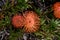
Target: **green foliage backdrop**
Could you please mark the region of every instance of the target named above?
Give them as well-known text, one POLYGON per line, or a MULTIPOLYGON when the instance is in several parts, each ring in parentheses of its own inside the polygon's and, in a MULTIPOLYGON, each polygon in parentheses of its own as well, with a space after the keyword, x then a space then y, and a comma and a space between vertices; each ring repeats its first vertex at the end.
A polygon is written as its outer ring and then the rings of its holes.
MULTIPOLYGON (((22 13, 26 10, 28 9, 33 10, 36 12, 38 12, 36 13, 40 16, 41 24, 40 29, 36 32, 33 34, 37 35, 35 36, 41 40, 43 39, 46 40, 51 40, 55 39, 56 36, 57 40, 60 40, 60 20, 55 18, 53 14, 52 7, 51 5, 46 11, 42 11, 42 8, 39 8, 38 6, 38 8, 34 6, 33 2, 32 2, 28 0, 17 0, 17 1, 14 5, 14 0, 10 3, 9 4, 9 0, 6 0, 6 3, 1 7, 0 18, 0 29, 4 28, 9 27, 10 31, 9 29, 10 33, 10 37, 9 35, 8 40, 17 40, 17 38, 23 38, 23 35, 24 33, 22 29, 14 29, 11 23, 11 20, 12 16, 20 12, 22 12, 22 13)), ((42 1, 43 3, 43 0, 42 1)))

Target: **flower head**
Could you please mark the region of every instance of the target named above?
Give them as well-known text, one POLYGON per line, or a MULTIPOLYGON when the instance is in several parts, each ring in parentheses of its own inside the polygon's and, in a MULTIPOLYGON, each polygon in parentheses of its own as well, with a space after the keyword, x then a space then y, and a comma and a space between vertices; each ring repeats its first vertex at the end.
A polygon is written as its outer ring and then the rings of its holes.
POLYGON ((57 2, 53 5, 54 15, 56 18, 60 18, 60 2, 57 2))
POLYGON ((12 23, 15 28, 22 28, 24 24, 22 23, 24 22, 23 17, 22 15, 14 15, 12 19, 12 23))
POLYGON ((39 29, 40 21, 39 17, 38 16, 35 12, 31 11, 25 11, 25 13, 23 15, 25 19, 25 23, 24 21, 25 27, 24 25, 25 32, 30 32, 28 33, 35 32, 39 29))

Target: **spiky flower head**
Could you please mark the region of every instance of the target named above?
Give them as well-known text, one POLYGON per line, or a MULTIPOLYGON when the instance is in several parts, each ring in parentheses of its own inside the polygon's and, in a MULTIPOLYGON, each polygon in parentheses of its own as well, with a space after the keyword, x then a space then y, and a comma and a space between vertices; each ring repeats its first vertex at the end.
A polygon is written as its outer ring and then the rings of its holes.
POLYGON ((38 15, 33 11, 25 11, 25 13, 23 15, 25 19, 24 25, 25 24, 24 28, 25 32, 29 32, 30 33, 35 32, 39 29, 40 23, 40 19, 38 15))

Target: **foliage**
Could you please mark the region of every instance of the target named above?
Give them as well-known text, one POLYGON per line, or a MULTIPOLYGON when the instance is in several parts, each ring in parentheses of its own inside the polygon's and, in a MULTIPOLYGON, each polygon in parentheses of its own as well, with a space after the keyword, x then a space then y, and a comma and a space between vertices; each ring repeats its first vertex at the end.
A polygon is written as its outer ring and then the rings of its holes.
MULTIPOLYGON (((53 12, 51 8, 53 7, 51 5, 49 8, 48 7, 46 11, 42 11, 42 8, 38 7, 39 8, 35 7, 36 6, 32 4, 34 3, 28 3, 32 1, 20 0, 15 1, 16 2, 16 4, 14 3, 15 4, 11 3, 14 2, 14 1, 10 2, 8 1, 10 0, 6 0, 5 4, 1 7, 1 9, 0 13, 4 14, 4 18, 0 19, 0 27, 3 28, 3 25, 5 27, 9 26, 7 27, 10 27, 10 36, 7 38, 10 40, 17 40, 18 38, 22 38, 24 32, 20 29, 17 29, 13 28, 12 23, 11 25, 11 20, 12 16, 16 14, 17 13, 23 12, 28 9, 32 9, 39 15, 41 21, 41 25, 39 31, 38 31, 34 33, 39 39, 52 40, 53 40, 56 35, 56 38, 59 38, 56 40, 60 40, 60 30, 59 32, 60 28, 60 19, 56 19, 53 14, 53 12), (32 7, 32 5, 33 5, 33 6, 32 7), (33 7, 34 7, 35 8, 33 8, 33 7)), ((43 0, 42 2, 44 2, 43 0)), ((45 7, 44 6, 44 8, 45 8, 45 7)))

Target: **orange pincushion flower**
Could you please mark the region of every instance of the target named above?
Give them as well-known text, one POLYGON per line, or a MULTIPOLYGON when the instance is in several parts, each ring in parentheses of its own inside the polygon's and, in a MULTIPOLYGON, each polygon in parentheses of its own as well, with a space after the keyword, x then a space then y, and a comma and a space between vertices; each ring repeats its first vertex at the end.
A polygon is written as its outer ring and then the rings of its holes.
POLYGON ((40 24, 40 20, 38 16, 35 12, 31 11, 25 11, 25 13, 23 15, 25 19, 25 23, 24 21, 25 27, 24 25, 25 32, 30 32, 28 33, 35 32, 39 29, 40 24))
POLYGON ((13 24, 15 28, 22 28, 24 24, 22 23, 24 22, 23 17, 22 15, 14 15, 12 19, 12 24, 13 24))
POLYGON ((54 15, 56 18, 60 18, 60 2, 57 2, 53 5, 54 15))

